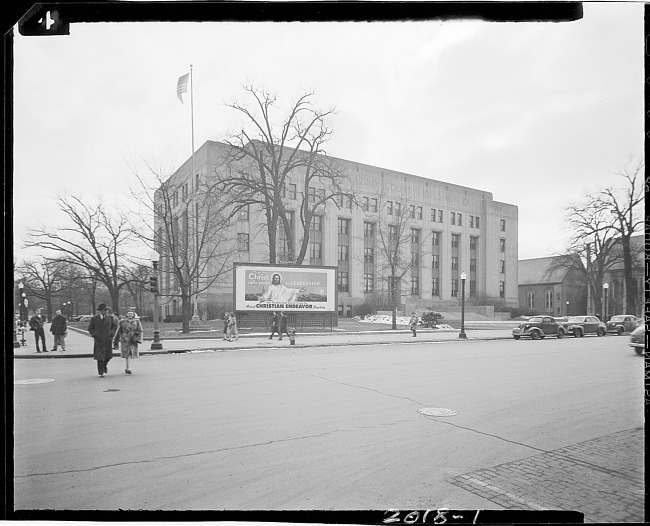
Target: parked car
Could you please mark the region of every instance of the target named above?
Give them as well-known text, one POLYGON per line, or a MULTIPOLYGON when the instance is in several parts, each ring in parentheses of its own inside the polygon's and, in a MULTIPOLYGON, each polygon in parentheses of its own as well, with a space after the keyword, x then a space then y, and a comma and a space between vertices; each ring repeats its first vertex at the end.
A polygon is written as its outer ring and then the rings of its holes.
POLYGON ((76 321, 83 322, 89 322, 92 317, 92 315, 80 315, 76 321))
POLYGON ((567 330, 563 325, 559 323, 551 316, 533 316, 521 324, 517 328, 513 329, 512 333, 515 340, 518 340, 523 337, 529 337, 536 340, 542 339, 548 335, 555 335, 559 338, 563 338, 566 334, 567 330))
POLYGON ((570 316, 567 322, 562 323, 567 330, 567 334, 572 335, 575 337, 582 337, 587 334, 595 334, 598 336, 605 336, 607 329, 607 325, 599 320, 599 318, 595 316, 570 316))
POLYGON ((630 341, 629 345, 634 348, 637 354, 642 355, 645 353, 646 343, 645 339, 646 331, 644 323, 637 326, 637 327, 630 335, 630 341))
POLYGON ((638 324, 638 320, 635 316, 629 315, 614 315, 607 323, 607 333, 613 333, 619 335, 619 336, 627 332, 632 332, 636 328, 638 324))

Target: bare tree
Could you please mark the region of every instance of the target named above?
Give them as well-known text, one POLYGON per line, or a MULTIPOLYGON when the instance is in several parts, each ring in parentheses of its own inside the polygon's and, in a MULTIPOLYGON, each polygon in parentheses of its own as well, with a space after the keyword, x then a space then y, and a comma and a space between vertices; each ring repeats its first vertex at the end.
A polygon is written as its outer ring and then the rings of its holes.
POLYGON ((160 264, 163 275, 170 274, 172 278, 170 290, 159 283, 160 297, 179 297, 181 301, 183 332, 189 333, 192 313, 192 300, 198 301, 199 296, 215 284, 225 279, 232 270, 232 263, 237 257, 236 239, 229 239, 226 234, 229 217, 225 199, 212 178, 183 178, 178 174, 165 180, 160 169, 148 163, 149 173, 147 177, 134 173, 140 187, 131 191, 133 198, 144 212, 133 217, 131 228, 136 235, 161 255, 160 264))
POLYGON ((634 256, 630 241, 631 237, 643 227, 643 206, 645 194, 643 182, 644 162, 642 161, 631 168, 629 163, 623 171, 618 173, 625 180, 623 188, 619 189, 609 187, 602 191, 594 200, 596 206, 602 211, 611 215, 612 223, 610 228, 616 233, 621 246, 623 258, 626 302, 625 308, 627 313, 636 313, 637 307, 637 285, 633 275, 633 268, 634 256))
POLYGON ((424 259, 425 252, 424 248, 425 238, 421 229, 414 228, 410 220, 413 216, 413 208, 406 197, 398 201, 387 200, 384 196, 380 196, 377 214, 377 238, 378 266, 380 270, 380 279, 385 283, 392 309, 392 328, 397 329, 396 315, 397 307, 402 294, 402 284, 412 271, 421 267, 424 259))
POLYGON ((123 265, 129 260, 127 243, 133 237, 125 216, 117 212, 113 215, 107 213, 102 203, 93 204, 74 196, 58 197, 59 208, 69 220, 68 224, 57 227, 42 227, 30 230, 25 246, 29 248, 38 248, 54 253, 59 261, 74 265, 96 277, 99 282, 103 283, 109 293, 114 311, 119 314, 119 291, 124 286, 123 265))
POLYGON ((45 302, 49 320, 53 315, 53 303, 56 297, 64 288, 63 280, 67 267, 65 263, 59 260, 45 260, 42 262, 31 260, 23 262, 16 270, 22 277, 24 281, 26 295, 37 298, 45 302))
POLYGON ((243 88, 253 100, 252 107, 237 103, 226 105, 244 116, 245 122, 241 130, 225 142, 231 147, 226 162, 228 168, 224 171, 216 170, 216 176, 222 190, 231 197, 231 217, 247 207, 256 207, 265 212, 270 264, 278 262, 278 226, 283 229, 288 262, 300 265, 304 261, 309 247, 311 218, 322 212, 327 202, 335 202, 339 196, 354 197, 353 191, 346 187, 347 179, 335 160, 327 156, 324 146, 332 132, 327 122, 334 113, 334 108, 322 111, 315 108, 313 103, 314 91, 309 91, 299 96, 280 125, 276 126, 275 112, 279 110, 276 96, 263 89, 248 85, 243 88), (302 230, 298 248, 295 245, 295 227, 284 198, 288 192, 297 194, 292 197, 298 200, 299 219, 302 230))
POLYGON ((611 227, 611 215, 601 207, 593 196, 587 195, 583 201, 571 204, 567 209, 567 227, 571 233, 565 254, 560 255, 552 265, 546 271, 548 275, 559 269, 573 269, 584 278, 593 299, 596 313, 603 314, 602 294, 605 272, 621 261, 620 252, 616 250, 617 241, 615 232, 611 227))

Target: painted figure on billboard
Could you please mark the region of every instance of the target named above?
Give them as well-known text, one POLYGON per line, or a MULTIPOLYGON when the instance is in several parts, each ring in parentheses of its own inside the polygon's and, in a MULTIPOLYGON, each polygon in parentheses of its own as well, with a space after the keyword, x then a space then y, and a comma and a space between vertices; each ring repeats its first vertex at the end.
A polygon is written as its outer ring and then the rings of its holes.
POLYGON ((272 283, 268 286, 268 290, 259 298, 263 301, 278 302, 293 302, 297 301, 297 293, 306 291, 305 286, 299 289, 287 287, 281 284, 281 278, 280 274, 276 273, 272 277, 272 283))

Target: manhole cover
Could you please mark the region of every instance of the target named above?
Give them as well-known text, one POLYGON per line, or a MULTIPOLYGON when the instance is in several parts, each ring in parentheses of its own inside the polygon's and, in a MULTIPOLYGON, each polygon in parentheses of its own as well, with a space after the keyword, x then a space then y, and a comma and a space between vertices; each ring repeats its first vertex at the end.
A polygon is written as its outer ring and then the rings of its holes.
POLYGON ((117 392, 121 390, 119 389, 108 389, 103 392, 117 392))
POLYGON ((428 416, 439 416, 443 417, 448 416, 453 416, 458 414, 458 411, 452 409, 442 408, 424 408, 417 411, 421 414, 428 416))
POLYGON ((14 381, 14 385, 21 385, 34 384, 47 383, 55 381, 54 379, 28 379, 26 380, 16 380, 14 381))

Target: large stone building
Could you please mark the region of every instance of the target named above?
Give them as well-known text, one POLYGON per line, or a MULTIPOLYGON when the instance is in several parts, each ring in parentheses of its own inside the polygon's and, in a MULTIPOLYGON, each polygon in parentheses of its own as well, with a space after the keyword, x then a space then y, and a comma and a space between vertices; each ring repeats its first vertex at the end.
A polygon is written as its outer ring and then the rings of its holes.
MULTIPOLYGON (((392 228, 392 224, 405 210, 411 239, 403 248, 405 258, 414 263, 400 281, 398 289, 401 307, 407 310, 429 307, 440 310, 459 306, 462 273, 466 273, 466 293, 476 305, 499 302, 512 307, 518 306, 518 210, 516 206, 495 201, 490 192, 341 159, 333 159, 345 173, 349 187, 355 192, 356 204, 349 199, 331 200, 311 225, 310 246, 303 264, 338 267, 338 310, 341 317, 354 315, 355 306, 386 294, 390 286, 386 261, 379 238, 381 233, 392 228)), ((234 261, 250 263, 270 263, 264 211, 251 208, 236 215, 222 235, 233 240, 234 261)), ((227 145, 208 140, 165 183, 180 195, 176 203, 190 202, 196 188, 218 170, 223 170, 227 145)), ((215 311, 232 308, 232 283, 225 280, 200 296, 198 302, 202 317, 215 311)), ((284 187, 286 208, 292 211, 294 226, 303 194, 327 192, 325 188, 302 189, 300 176, 291 174, 284 187)), ((161 315, 179 313, 177 299, 163 300, 161 315)), ((166 277, 164 247, 162 251, 162 291, 174 288, 173 278, 166 277)), ((278 263, 282 263, 285 248, 281 231, 278 236, 278 263)), ((190 205, 186 225, 195 225, 190 205)), ((297 227, 296 238, 302 235, 297 227)))

